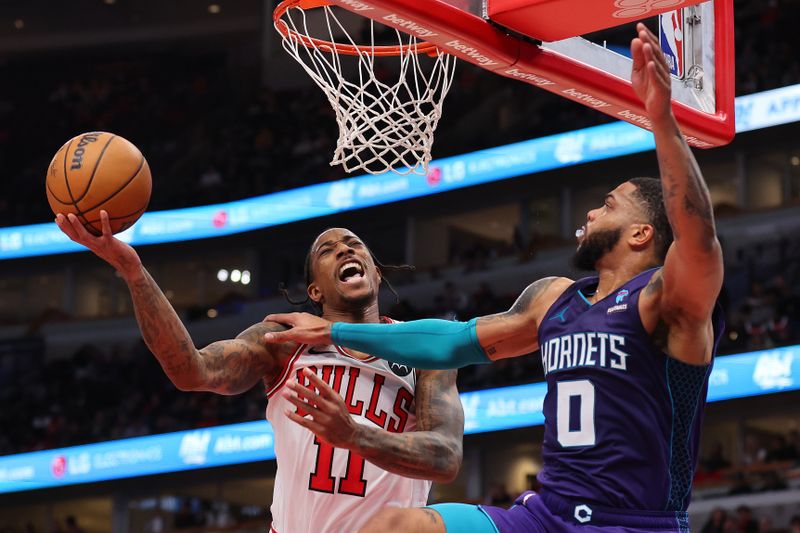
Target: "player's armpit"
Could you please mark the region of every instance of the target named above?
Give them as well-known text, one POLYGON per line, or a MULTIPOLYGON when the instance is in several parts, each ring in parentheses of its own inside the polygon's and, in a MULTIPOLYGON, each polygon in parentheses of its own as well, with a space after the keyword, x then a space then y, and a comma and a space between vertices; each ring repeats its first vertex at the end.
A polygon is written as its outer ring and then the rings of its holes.
POLYGON ((261 322, 250 327, 241 333, 234 339, 215 342, 200 350, 200 370, 195 382, 188 389, 214 392, 227 395, 234 395, 247 391, 262 379, 268 384, 274 381, 280 373, 286 360, 294 350, 295 346, 286 344, 265 344, 263 340, 265 333, 285 330, 285 326, 269 322, 261 322))
POLYGON ((663 286, 661 290, 660 309, 664 320, 669 323, 685 321, 690 323, 707 322, 710 318, 720 292, 724 275, 722 252, 718 242, 715 237, 709 248, 699 252, 691 248, 681 248, 680 242, 673 243, 668 252, 661 274, 663 278, 663 286))
POLYGON ((508 311, 480 318, 477 323, 477 335, 481 346, 489 359, 494 360, 522 356, 538 349, 538 326, 543 316, 558 297, 573 282, 567 278, 549 277, 535 281, 525 289, 508 311))
POLYGON ((708 364, 712 355, 714 338, 714 326, 712 322, 712 309, 707 311, 708 315, 702 316, 682 311, 680 306, 670 302, 665 303, 666 287, 663 269, 656 272, 642 292, 639 302, 640 317, 645 330, 649 332, 654 343, 672 357, 688 364, 699 365, 708 364))

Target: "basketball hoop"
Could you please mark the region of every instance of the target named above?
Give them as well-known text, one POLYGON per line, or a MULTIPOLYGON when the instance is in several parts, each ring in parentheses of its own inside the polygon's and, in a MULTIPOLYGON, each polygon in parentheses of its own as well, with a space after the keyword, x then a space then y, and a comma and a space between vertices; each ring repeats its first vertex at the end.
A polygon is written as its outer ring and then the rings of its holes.
POLYGON ((341 164, 347 172, 362 170, 376 175, 391 170, 400 174, 426 172, 430 161, 435 129, 442 114, 442 103, 451 85, 455 67, 455 58, 432 44, 419 41, 415 37, 387 27, 397 45, 377 45, 375 23, 369 19, 369 44, 357 44, 326 0, 284 0, 275 9, 273 19, 276 30, 281 34, 283 47, 304 69, 324 92, 335 111, 339 134, 331 165, 341 164), (306 10, 322 8, 327 35, 320 38, 311 36, 306 10), (396 81, 383 81, 384 74, 376 75, 376 63, 381 66, 393 56, 400 62, 396 81))

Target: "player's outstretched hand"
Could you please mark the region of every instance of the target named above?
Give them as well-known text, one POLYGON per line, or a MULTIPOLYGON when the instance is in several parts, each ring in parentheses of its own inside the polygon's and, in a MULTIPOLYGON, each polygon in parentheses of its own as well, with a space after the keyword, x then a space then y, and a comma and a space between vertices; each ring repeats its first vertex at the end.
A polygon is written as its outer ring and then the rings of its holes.
POLYGON ((266 343, 291 343, 313 345, 328 345, 332 343, 331 336, 331 322, 320 317, 307 313, 270 314, 263 321, 274 322, 286 325, 291 328, 284 331, 267 333, 264 338, 266 343))
POLYGON ((667 63, 657 38, 644 24, 638 23, 637 28, 638 36, 631 41, 631 52, 633 60, 632 76, 631 80, 634 91, 644 104, 650 120, 656 121, 669 116, 671 112, 671 80, 667 63))
POLYGON ((88 232, 75 214, 64 215, 60 213, 56 216, 55 221, 58 226, 71 240, 88 248, 98 256, 110 264, 123 275, 141 264, 138 255, 132 247, 113 236, 110 225, 108 214, 105 210, 101 210, 100 215, 101 221, 102 235, 96 236, 88 232))
POLYGON ((297 413, 290 410, 285 411, 286 416, 298 424, 312 431, 318 438, 334 447, 349 449, 355 444, 358 432, 358 424, 352 419, 343 399, 340 395, 308 368, 303 368, 303 374, 309 383, 308 387, 292 379, 286 382, 291 391, 284 391, 283 395, 290 402, 297 407, 297 413))

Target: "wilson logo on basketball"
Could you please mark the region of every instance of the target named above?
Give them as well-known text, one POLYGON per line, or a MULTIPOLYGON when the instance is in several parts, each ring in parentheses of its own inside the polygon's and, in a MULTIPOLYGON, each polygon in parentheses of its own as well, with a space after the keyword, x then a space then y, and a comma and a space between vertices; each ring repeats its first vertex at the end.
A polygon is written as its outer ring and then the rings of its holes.
POLYGON ((97 134, 87 134, 82 137, 73 153, 70 170, 79 170, 82 166, 83 158, 85 151, 85 147, 90 143, 95 142, 99 139, 97 134))
POLYGON ((614 5, 618 10, 612 16, 616 18, 636 18, 641 17, 655 10, 661 10, 682 4, 687 0, 615 0, 614 5))

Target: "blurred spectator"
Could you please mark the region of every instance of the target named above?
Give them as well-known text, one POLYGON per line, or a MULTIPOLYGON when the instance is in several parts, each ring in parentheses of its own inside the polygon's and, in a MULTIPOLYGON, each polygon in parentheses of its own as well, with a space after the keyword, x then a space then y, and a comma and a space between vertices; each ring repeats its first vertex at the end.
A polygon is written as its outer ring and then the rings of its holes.
POLYGON ((700 533, 725 533, 725 526, 727 519, 727 514, 725 510, 720 508, 717 508, 713 510, 711 515, 703 527, 700 533))
POLYGON ((785 490, 789 487, 782 475, 775 471, 769 471, 764 473, 763 478, 764 480, 760 488, 761 491, 774 491, 785 490))
POLYGON ((735 495, 748 494, 753 492, 753 489, 747 479, 742 472, 736 472, 733 476, 733 482, 728 494, 732 496, 735 495))
POLYGON ((767 457, 767 452, 758 436, 754 434, 748 434, 745 438, 743 454, 740 461, 742 465, 749 466, 763 463, 767 457))
POLYGON ((778 462, 794 460, 798 458, 797 453, 793 446, 789 444, 786 437, 782 435, 777 435, 772 438, 769 449, 764 460, 768 463, 773 462, 778 462))
POLYGON ((467 310, 469 300, 466 294, 462 290, 458 289, 452 281, 447 281, 444 285, 443 292, 435 297, 435 316, 446 319, 451 320, 462 317, 463 313, 467 310))
POLYGON ((800 533, 800 515, 795 515, 797 516, 793 516, 790 522, 790 533, 800 533))
POLYGON ((483 316, 498 312, 498 302, 496 297, 488 282, 480 282, 479 288, 472 294, 472 309, 470 314, 477 316, 483 316))
POLYGON ((759 526, 757 521, 753 517, 751 508, 745 505, 741 505, 736 509, 737 519, 736 521, 737 533, 759 533, 759 526))
POLYGON ((703 460, 702 464, 705 469, 711 472, 717 471, 731 466, 731 463, 724 456, 724 450, 721 442, 717 442, 712 451, 707 458, 703 460))
POLYGON ((488 505, 505 508, 510 506, 513 502, 513 497, 508 492, 504 484, 500 483, 496 483, 492 487, 488 496, 486 497, 485 502, 488 505))
POLYGON ((65 528, 64 533, 84 533, 84 529, 79 526, 76 517, 72 515, 68 515, 65 521, 65 528))
POLYGON ((794 430, 789 431, 788 441, 788 445, 795 459, 800 459, 800 431, 794 430))

